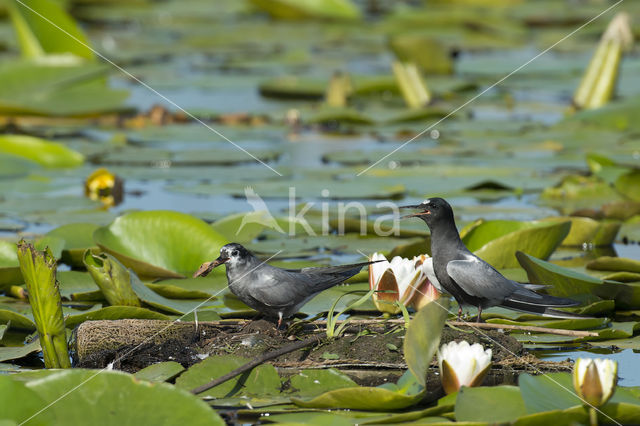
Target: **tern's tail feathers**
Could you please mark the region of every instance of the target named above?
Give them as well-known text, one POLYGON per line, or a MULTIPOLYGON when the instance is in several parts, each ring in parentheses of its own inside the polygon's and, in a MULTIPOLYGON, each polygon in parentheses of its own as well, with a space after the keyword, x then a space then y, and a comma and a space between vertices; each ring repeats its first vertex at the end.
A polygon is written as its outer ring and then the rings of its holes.
POLYGON ((519 290, 503 301, 502 306, 512 309, 524 312, 541 315, 546 317, 570 319, 585 318, 585 316, 561 311, 552 308, 579 306, 579 303, 571 299, 563 298, 540 294, 527 290, 519 290))

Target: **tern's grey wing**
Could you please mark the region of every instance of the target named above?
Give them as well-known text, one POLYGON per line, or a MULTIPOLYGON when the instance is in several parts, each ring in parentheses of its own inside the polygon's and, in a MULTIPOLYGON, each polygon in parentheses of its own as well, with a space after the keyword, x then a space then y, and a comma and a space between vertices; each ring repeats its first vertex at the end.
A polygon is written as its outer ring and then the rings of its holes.
POLYGON ((470 257, 466 260, 456 260, 448 262, 446 269, 450 277, 468 294, 474 296, 501 301, 512 294, 517 288, 516 283, 504 277, 500 273, 487 263, 478 258, 472 258, 470 257))

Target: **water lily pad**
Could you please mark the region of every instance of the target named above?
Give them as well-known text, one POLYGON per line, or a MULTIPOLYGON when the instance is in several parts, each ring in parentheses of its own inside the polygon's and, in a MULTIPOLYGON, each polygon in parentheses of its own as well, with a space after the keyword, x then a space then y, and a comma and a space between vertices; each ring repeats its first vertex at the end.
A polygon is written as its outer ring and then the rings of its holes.
POLYGON ((38 394, 47 403, 58 401, 46 410, 52 412, 58 422, 66 424, 85 424, 122 425, 123 419, 132 424, 164 423, 169 424, 217 425, 224 426, 224 422, 215 411, 197 397, 172 385, 136 380, 134 376, 116 371, 69 369, 27 382, 26 386, 38 394), (73 392, 78 386, 82 386, 81 392, 73 392), (119 403, 104 404, 106 400, 119 403))
POLYGON ((634 201, 640 201, 640 170, 635 170, 628 173, 619 176, 615 183, 615 188, 622 194, 634 201))
POLYGON ((332 390, 357 386, 357 384, 349 377, 337 370, 333 369, 322 370, 318 369, 305 369, 300 371, 296 375, 291 376, 290 381, 291 386, 294 390, 296 395, 310 397, 318 395, 332 390))
POLYGON ((252 4, 264 11, 274 18, 283 19, 308 19, 312 18, 327 19, 339 19, 354 20, 360 18, 360 13, 357 7, 349 0, 299 0, 295 1, 289 0, 277 0, 273 1, 257 0, 251 0, 252 4))
POLYGON ((633 259, 607 256, 603 256, 591 261, 586 265, 587 269, 606 271, 623 271, 636 273, 640 273, 640 261, 633 259))
POLYGON ((640 286, 612 281, 607 281, 600 279, 529 256, 523 253, 517 253, 517 258, 521 265, 527 272, 530 283, 549 285, 547 292, 552 295, 562 297, 583 294, 592 294, 604 299, 614 299, 618 309, 634 309, 640 306, 640 286))
POLYGON ((62 252, 62 261, 73 266, 82 266, 82 258, 85 251, 96 246, 93 240, 93 233, 100 226, 92 223, 71 223, 73 224, 64 225, 50 231, 45 235, 61 238, 64 242, 64 246, 62 252))
POLYGON ((201 307, 204 308, 212 304, 207 301, 173 300, 164 297, 154 292, 154 291, 143 284, 136 275, 131 274, 131 287, 140 300, 148 305, 165 312, 182 315, 191 312, 201 307))
POLYGON ((30 160, 47 167, 74 167, 82 164, 84 160, 84 155, 72 150, 61 144, 26 135, 2 135, 0 138, 0 152, 16 155, 30 160))
POLYGON ((473 388, 463 387, 458 393, 455 406, 455 417, 457 421, 482 422, 499 423, 512 421, 523 415, 527 414, 525 403, 518 387, 506 385, 493 387, 481 387, 473 388))
MULTIPOLYGON (((281 381, 274 367, 269 364, 263 364, 246 373, 199 394, 200 398, 206 396, 217 398, 245 395, 254 395, 258 396, 269 395, 277 395, 280 389, 281 381)), ((176 387, 187 390, 193 389, 223 375, 248 362, 248 359, 226 355, 224 356, 212 356, 191 367, 176 380, 176 387)))
POLYGON ((17 256, 17 248, 16 243, 3 240, 0 240, 0 288, 6 286, 22 283, 22 275, 19 268, 19 264, 17 256))
POLYGON ((0 407, 0 419, 8 421, 14 421, 14 423, 8 422, 7 426, 11 424, 17 425, 24 423, 29 419, 29 424, 36 425, 50 425, 56 422, 52 412, 43 412, 32 419, 30 418, 40 411, 46 406, 44 400, 40 398, 36 392, 27 388, 24 383, 14 380, 8 375, 0 375, 0 394, 4 395, 3 399, 3 403, 0 407))
POLYGON ((146 380, 152 382, 165 382, 175 377, 186 369, 182 365, 174 361, 167 361, 150 365, 136 372, 134 375, 137 379, 146 380))
POLYGON ((57 279, 59 283, 59 290, 62 297, 69 299, 73 294, 93 292, 99 290, 92 277, 87 272, 73 271, 57 271, 57 279))
POLYGON ((0 362, 10 360, 22 358, 32 353, 37 352, 42 350, 39 339, 35 338, 33 341, 22 346, 10 346, 0 347, 0 362))
POLYGON ((202 263, 217 258, 221 247, 229 241, 212 229, 208 224, 192 216, 172 211, 147 211, 124 214, 108 226, 99 228, 94 232, 94 239, 99 247, 116 257, 126 266, 133 269, 139 276, 176 278, 192 275, 202 263))
POLYGON ((603 222, 584 217, 553 217, 543 219, 543 221, 559 222, 570 221, 571 225, 570 232, 562 242, 562 246, 583 246, 584 244, 596 246, 605 246, 613 244, 621 225, 619 222, 603 222))
POLYGON ((570 222, 563 222, 550 225, 544 222, 523 222, 498 220, 480 223, 464 233, 463 240, 469 249, 496 268, 511 268, 519 266, 515 256, 516 252, 520 251, 539 258, 547 259, 565 238, 568 234, 571 226, 570 222))
POLYGON ((304 400, 296 397, 291 398, 292 402, 301 407, 310 408, 339 408, 359 410, 380 411, 400 410, 412 406, 421 400, 423 396, 422 393, 410 395, 378 387, 353 387, 329 391, 309 400, 304 400))

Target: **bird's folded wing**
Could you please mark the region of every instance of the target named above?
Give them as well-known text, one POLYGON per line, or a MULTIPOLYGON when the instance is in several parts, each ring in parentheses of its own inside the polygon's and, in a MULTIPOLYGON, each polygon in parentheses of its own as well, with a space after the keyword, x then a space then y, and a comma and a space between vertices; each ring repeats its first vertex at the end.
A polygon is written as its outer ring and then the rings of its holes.
POLYGON ((501 300, 513 293, 517 288, 515 283, 501 275, 498 271, 485 262, 478 259, 471 259, 467 260, 456 260, 448 262, 447 267, 447 272, 452 279, 467 293, 473 296, 501 300))

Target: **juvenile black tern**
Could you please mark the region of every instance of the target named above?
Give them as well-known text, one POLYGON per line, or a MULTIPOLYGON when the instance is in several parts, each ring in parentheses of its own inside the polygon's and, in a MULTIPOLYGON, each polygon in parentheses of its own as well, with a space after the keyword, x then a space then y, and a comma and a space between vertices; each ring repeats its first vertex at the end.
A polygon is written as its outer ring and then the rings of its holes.
POLYGON ((247 305, 268 317, 277 318, 279 327, 283 319, 289 317, 298 312, 299 308, 316 295, 324 290, 341 283, 358 273, 363 267, 375 262, 366 262, 346 265, 323 267, 309 267, 301 269, 283 269, 266 264, 253 255, 249 250, 237 243, 231 243, 222 247, 218 258, 210 262, 203 263, 193 277, 205 276, 217 266, 225 264, 227 278, 230 290, 247 305))
POLYGON ((463 305, 475 306, 479 309, 477 321, 481 320, 482 309, 495 306, 557 318, 575 318, 580 316, 551 309, 555 307, 570 307, 580 304, 573 300, 540 294, 532 291, 547 287, 543 285, 525 284, 507 279, 489 264, 470 252, 462 241, 456 227, 452 207, 443 198, 433 198, 424 200, 421 204, 401 207, 420 209, 418 213, 411 214, 404 217, 418 217, 426 223, 431 232, 431 248, 434 272, 442 289, 454 297, 460 306, 458 316, 460 317, 463 305))

